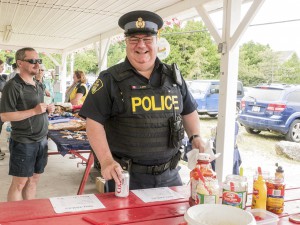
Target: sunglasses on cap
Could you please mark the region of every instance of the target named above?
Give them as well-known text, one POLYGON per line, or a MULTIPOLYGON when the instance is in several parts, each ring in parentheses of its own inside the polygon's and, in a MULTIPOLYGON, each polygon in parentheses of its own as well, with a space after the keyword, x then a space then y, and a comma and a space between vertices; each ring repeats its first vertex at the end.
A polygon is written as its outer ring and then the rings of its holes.
POLYGON ((34 64, 38 64, 36 63, 41 64, 42 64, 42 59, 29 59, 25 60, 26 59, 20 61, 22 61, 29 62, 27 63, 34 64))

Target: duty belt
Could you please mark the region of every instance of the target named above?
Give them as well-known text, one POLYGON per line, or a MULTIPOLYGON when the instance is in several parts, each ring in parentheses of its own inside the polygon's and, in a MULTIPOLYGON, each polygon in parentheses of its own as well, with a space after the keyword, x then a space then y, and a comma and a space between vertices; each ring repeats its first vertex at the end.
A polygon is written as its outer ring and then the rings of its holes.
POLYGON ((181 157, 181 153, 179 150, 177 154, 173 156, 171 160, 165 163, 159 165, 155 165, 151 166, 143 165, 132 162, 132 159, 124 158, 119 158, 115 156, 114 157, 115 160, 120 163, 121 166, 123 170, 126 170, 130 172, 147 174, 158 175, 162 174, 164 172, 168 169, 175 169, 181 157))

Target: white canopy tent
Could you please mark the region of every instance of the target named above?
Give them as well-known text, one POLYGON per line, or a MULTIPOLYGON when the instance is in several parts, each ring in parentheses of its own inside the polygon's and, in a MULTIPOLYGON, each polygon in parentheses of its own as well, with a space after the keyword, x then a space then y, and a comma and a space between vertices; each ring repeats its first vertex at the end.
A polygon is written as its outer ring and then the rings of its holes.
POLYGON ((150 0, 146 1, 142 0, 108 0, 104 1, 100 0, 0 0, 0 49, 9 50, 16 50, 22 47, 31 46, 37 50, 44 52, 51 58, 51 53, 62 53, 62 62, 54 62, 61 70, 60 74, 62 82, 65 86, 67 55, 90 44, 96 46, 100 70, 106 68, 106 57, 111 37, 122 32, 117 23, 120 16, 129 11, 140 9, 154 11, 164 18, 174 17, 178 14, 190 17, 200 15, 219 47, 221 58, 221 72, 220 99, 217 136, 217 151, 222 153, 221 158, 217 160, 217 171, 219 179, 223 180, 226 175, 232 172, 234 140, 235 103, 238 74, 238 52, 237 43, 265 0, 150 0), (219 10, 223 10, 223 28, 220 34, 209 14, 219 10), (246 15, 241 20, 241 5, 246 2, 252 3, 246 15))

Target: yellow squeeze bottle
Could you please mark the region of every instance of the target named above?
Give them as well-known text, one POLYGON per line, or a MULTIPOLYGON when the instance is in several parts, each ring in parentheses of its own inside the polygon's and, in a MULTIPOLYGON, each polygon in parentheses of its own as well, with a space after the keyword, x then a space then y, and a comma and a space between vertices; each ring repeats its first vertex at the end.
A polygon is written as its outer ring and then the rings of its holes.
POLYGON ((253 187, 252 205, 251 208, 253 209, 257 208, 266 210, 267 196, 267 188, 266 183, 262 175, 261 169, 262 168, 258 167, 258 176, 256 180, 254 180, 253 187))

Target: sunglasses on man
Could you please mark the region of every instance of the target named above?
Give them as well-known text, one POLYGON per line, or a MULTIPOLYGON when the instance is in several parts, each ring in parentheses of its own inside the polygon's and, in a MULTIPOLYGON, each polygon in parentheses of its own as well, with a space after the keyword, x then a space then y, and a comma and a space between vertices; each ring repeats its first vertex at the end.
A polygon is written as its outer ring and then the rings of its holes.
POLYGON ((26 59, 20 61, 22 61, 29 62, 27 63, 34 64, 38 64, 36 63, 41 64, 42 64, 42 59, 29 59, 25 60, 26 59))

